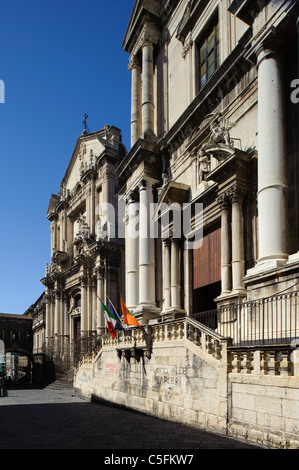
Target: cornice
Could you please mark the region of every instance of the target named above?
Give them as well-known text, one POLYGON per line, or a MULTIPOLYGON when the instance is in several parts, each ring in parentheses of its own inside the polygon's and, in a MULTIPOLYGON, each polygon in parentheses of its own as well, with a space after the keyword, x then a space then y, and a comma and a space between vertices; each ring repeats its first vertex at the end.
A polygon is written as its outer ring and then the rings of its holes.
POLYGON ((160 16, 160 6, 156 6, 151 9, 151 2, 148 0, 137 0, 134 5, 133 9, 122 44, 122 49, 126 52, 131 54, 140 36, 142 30, 146 24, 150 24, 155 26, 159 31, 161 23, 160 16))
POLYGON ((118 174, 120 178, 124 178, 127 179, 133 172, 133 168, 137 167, 142 161, 152 162, 154 165, 157 161, 158 157, 158 147, 156 143, 146 140, 139 138, 132 147, 119 165, 116 169, 116 173, 118 174))

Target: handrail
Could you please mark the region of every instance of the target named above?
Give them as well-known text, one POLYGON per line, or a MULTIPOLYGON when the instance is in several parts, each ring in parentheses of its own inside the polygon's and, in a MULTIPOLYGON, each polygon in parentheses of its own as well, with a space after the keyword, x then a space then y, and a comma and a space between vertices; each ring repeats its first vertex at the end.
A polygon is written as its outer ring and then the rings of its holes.
POLYGON ((283 344, 288 345, 295 339, 299 337, 299 291, 286 292, 279 293, 272 296, 221 307, 217 309, 192 314, 191 318, 211 327, 221 335, 231 337, 234 345, 242 345, 246 346, 274 344, 283 344))

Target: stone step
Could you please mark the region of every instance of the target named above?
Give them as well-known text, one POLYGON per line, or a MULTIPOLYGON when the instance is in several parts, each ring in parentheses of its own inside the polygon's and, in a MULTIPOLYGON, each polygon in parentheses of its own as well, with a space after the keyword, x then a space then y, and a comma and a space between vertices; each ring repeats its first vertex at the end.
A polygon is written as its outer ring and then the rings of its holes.
POLYGON ((58 384, 52 383, 54 384, 51 384, 46 387, 44 387, 48 390, 72 390, 73 388, 73 386, 69 384, 67 385, 58 384))
POLYGON ((45 387, 47 389, 64 390, 62 389, 69 390, 73 388, 73 382, 71 381, 59 379, 56 380, 45 387))

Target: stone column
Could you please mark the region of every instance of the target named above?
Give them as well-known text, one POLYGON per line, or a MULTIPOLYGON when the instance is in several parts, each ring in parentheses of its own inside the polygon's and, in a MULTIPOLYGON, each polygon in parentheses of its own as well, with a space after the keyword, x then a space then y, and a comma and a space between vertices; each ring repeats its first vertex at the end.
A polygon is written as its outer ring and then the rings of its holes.
POLYGON ((286 210, 286 192, 287 188, 285 170, 285 130, 284 109, 281 56, 271 47, 261 43, 256 50, 258 73, 258 201, 259 223, 259 252, 258 265, 264 262, 264 267, 275 267, 283 265, 287 259, 287 236, 286 229, 287 225, 286 210))
POLYGON ((63 350, 65 354, 65 361, 68 357, 69 349, 69 337, 70 339, 69 332, 69 319, 68 306, 67 297, 65 293, 64 294, 62 301, 63 319, 63 330, 62 334, 63 334, 62 340, 63 344, 63 350))
POLYGON ((232 203, 232 250, 232 290, 236 292, 243 292, 245 288, 243 281, 245 273, 244 246, 243 211, 242 202, 243 204, 244 190, 235 185, 230 192, 230 195, 232 203))
POLYGON ((95 191, 95 181, 94 177, 92 177, 90 185, 91 185, 90 192, 90 234, 95 234, 95 223, 96 207, 96 203, 95 198, 96 200, 95 191))
POLYGON ((139 227, 138 223, 139 217, 139 202, 135 200, 132 193, 130 193, 127 198, 128 224, 127 222, 126 231, 126 304, 129 310, 133 310, 137 307, 139 298, 139 238, 138 240, 139 227))
POLYGON ((103 268, 98 266, 97 271, 97 335, 104 333, 105 327, 105 322, 102 310, 101 300, 103 300, 103 268))
POLYGON ((140 198, 139 213, 139 301, 138 308, 149 310, 155 309, 155 240, 151 235, 151 204, 153 201, 152 184, 148 181, 142 180, 139 186, 139 194, 140 198))
POLYGON ((49 336, 52 341, 53 341, 54 337, 54 312, 55 306, 54 301, 53 290, 50 295, 49 315, 49 336))
POLYGON ((59 292, 57 289, 55 292, 55 297, 54 316, 54 336, 56 337, 60 334, 59 331, 59 324, 60 310, 59 312, 60 302, 59 292))
POLYGON ((97 301, 96 293, 97 287, 97 279, 95 275, 93 275, 91 279, 92 279, 91 290, 91 300, 92 298, 91 305, 92 312, 91 325, 91 329, 93 333, 93 335, 96 331, 96 325, 97 321, 96 321, 97 301))
POLYGON ((87 285, 86 278, 82 276, 81 281, 81 337, 85 336, 87 331, 87 285))
POLYGON ((50 336, 50 313, 51 315, 50 308, 50 298, 49 289, 50 288, 46 287, 45 292, 46 305, 45 324, 45 343, 46 347, 48 347, 50 336))
POLYGON ((170 240, 167 238, 163 239, 163 299, 164 297, 163 311, 166 311, 170 309, 171 305, 171 268, 170 245, 170 240))
POLYGON ((229 216, 229 201, 224 194, 218 197, 218 202, 221 208, 221 294, 224 295, 231 291, 231 247, 230 243, 231 239, 231 234, 229 216))
POLYGON ((146 32, 145 32, 142 39, 142 130, 143 136, 152 135, 154 134, 154 111, 153 88, 153 40, 151 36, 146 32))
POLYGON ((131 70, 131 145, 132 147, 139 137, 141 133, 141 129, 142 125, 141 120, 141 68, 135 55, 130 57, 129 70, 131 70))
POLYGON ((172 237, 171 240, 171 309, 181 309, 181 304, 180 289, 181 291, 180 282, 180 260, 179 243, 179 239, 172 237))

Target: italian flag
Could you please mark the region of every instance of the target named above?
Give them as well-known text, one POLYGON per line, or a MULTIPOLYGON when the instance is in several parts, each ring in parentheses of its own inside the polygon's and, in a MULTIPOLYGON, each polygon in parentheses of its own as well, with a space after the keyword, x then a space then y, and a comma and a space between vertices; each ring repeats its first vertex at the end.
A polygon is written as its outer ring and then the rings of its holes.
POLYGON ((117 320, 113 314, 109 311, 105 305, 101 301, 102 306, 103 314, 106 321, 108 331, 112 338, 113 340, 116 336, 116 334, 115 325, 117 320))

